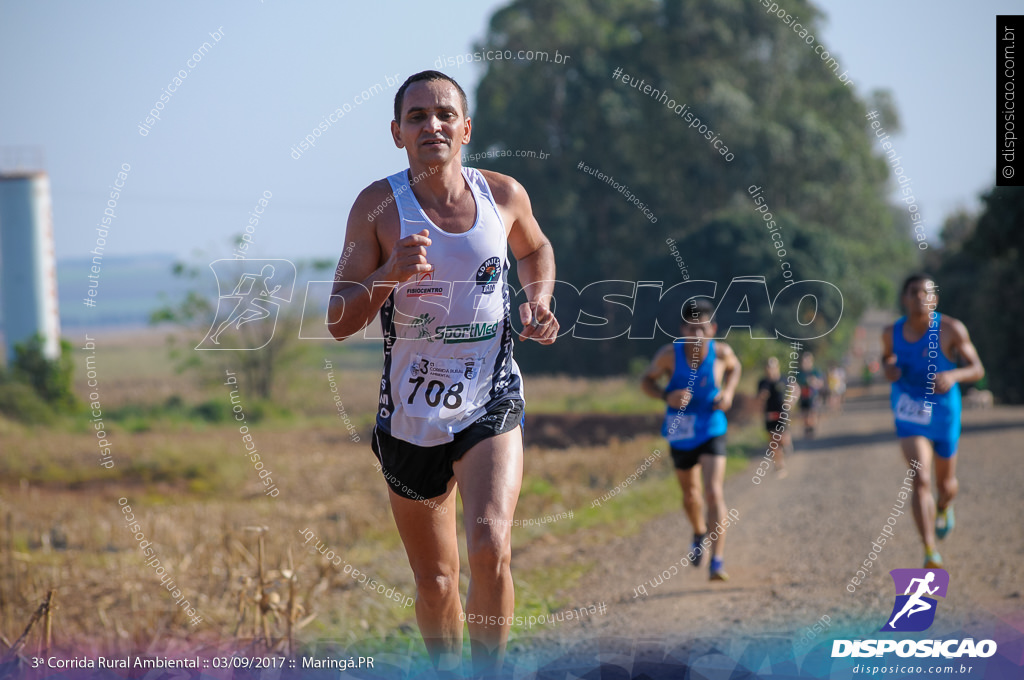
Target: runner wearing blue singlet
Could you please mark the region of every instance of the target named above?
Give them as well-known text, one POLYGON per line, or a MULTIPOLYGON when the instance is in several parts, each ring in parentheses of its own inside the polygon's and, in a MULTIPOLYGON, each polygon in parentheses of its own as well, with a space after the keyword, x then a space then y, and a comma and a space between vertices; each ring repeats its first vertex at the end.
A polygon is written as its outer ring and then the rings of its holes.
POLYGON ((707 298, 696 298, 685 304, 681 328, 682 338, 660 349, 642 378, 642 387, 647 395, 666 401, 666 413, 662 433, 669 442, 672 458, 682 490, 684 510, 694 530, 692 549, 694 566, 699 566, 706 548, 711 550, 710 575, 711 580, 728 580, 724 568, 725 527, 720 525, 727 512, 723 491, 725 468, 727 422, 725 413, 731 406, 740 377, 740 364, 733 350, 724 342, 712 340, 718 327, 712 320, 714 309, 707 298), (710 542, 706 537, 709 527, 716 529, 710 542), (659 383, 666 375, 669 381, 663 389, 659 383), (702 477, 704 490, 703 500, 700 491, 702 477))
POLYGON ((452 78, 435 70, 408 77, 395 94, 392 142, 407 153, 409 168, 369 185, 359 194, 348 217, 345 281, 335 281, 330 302, 328 328, 339 341, 365 328, 379 313, 384 340, 384 358, 377 419, 371 444, 389 488, 390 505, 416 581, 416 617, 428 652, 437 671, 447 677, 460 677, 464 620, 468 626, 475 675, 499 674, 515 608, 511 566, 511 529, 522 480, 523 463, 522 418, 524 403, 521 375, 513 357, 513 314, 522 325, 518 338, 551 344, 560 327, 549 307, 555 278, 554 252, 535 219, 526 190, 511 177, 461 166, 462 146, 470 141, 471 125, 464 91, 452 78), (464 613, 459 591, 460 569, 456 492, 462 500, 470 578, 464 613), (508 282, 510 249, 527 300, 512 311, 508 282))
POLYGON ((938 303, 938 288, 929 274, 913 274, 904 283, 900 300, 907 314, 883 331, 883 362, 886 378, 892 382, 891 403, 897 431, 904 457, 916 470, 912 503, 915 520, 925 548, 925 568, 940 568, 943 562, 935 547, 936 537, 942 540, 955 526, 952 502, 957 493, 956 460, 961 424, 961 400, 959 383, 979 381, 984 375, 984 369, 966 328, 960 321, 936 311, 938 303), (933 457, 938 498, 937 504, 931 493, 931 470, 933 457))

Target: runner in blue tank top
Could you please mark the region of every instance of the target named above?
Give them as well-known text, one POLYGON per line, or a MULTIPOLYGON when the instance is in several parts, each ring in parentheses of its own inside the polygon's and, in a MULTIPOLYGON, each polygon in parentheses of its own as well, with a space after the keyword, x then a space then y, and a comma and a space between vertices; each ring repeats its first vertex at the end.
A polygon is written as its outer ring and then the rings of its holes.
POLYGON ((937 312, 938 288, 930 275, 914 274, 905 280, 900 298, 907 315, 883 330, 883 364, 886 377, 891 383, 891 405, 902 450, 906 459, 916 470, 912 504, 916 524, 925 548, 925 568, 940 568, 943 562, 935 547, 936 537, 941 540, 953 529, 955 521, 952 502, 957 493, 956 458, 960 429, 961 400, 959 382, 976 382, 984 376, 984 369, 966 328, 960 321, 937 312), (931 470, 934 457, 938 502, 932 497, 931 470))
POLYGON ((464 621, 468 623, 475 676, 499 674, 515 609, 511 569, 511 528, 522 481, 523 447, 520 422, 523 405, 521 379, 512 357, 511 315, 521 323, 520 338, 551 344, 560 326, 549 308, 555 277, 554 251, 535 220, 526 190, 509 176, 461 167, 462 146, 470 141, 471 125, 464 91, 451 77, 433 70, 410 76, 396 92, 391 133, 393 144, 407 153, 409 170, 373 183, 361 192, 349 213, 346 240, 351 244, 337 270, 329 310, 329 330, 339 341, 360 331, 380 313, 385 355, 373 449, 388 485, 391 508, 416 581, 416 617, 429 655, 440 677, 460 677, 464 621), (464 614, 459 591, 460 558, 456 514, 456 489, 462 500, 471 577, 464 614), (510 248, 527 298, 516 310, 509 310, 507 252, 510 248))
POLYGON ((724 342, 712 340, 718 327, 712 320, 714 308, 707 298, 698 298, 689 301, 684 307, 681 328, 682 338, 660 349, 642 378, 642 388, 649 396, 666 401, 666 413, 662 434, 667 438, 683 496, 683 508, 694 530, 690 561, 698 567, 706 550, 711 550, 710 579, 725 581, 728 577, 723 567, 725 538, 725 528, 730 524, 723 493, 726 456, 725 436, 727 429, 726 411, 730 409, 740 376, 740 364, 733 350, 724 342), (668 375, 668 384, 662 389, 658 381, 668 375), (705 497, 700 496, 700 484, 702 477, 705 497))

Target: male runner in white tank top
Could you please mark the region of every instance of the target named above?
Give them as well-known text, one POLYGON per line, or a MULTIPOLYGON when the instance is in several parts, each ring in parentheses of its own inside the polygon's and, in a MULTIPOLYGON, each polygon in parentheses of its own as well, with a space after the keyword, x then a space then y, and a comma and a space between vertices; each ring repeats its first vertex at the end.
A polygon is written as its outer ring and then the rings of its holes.
POLYGON ((412 75, 397 91, 391 132, 395 145, 406 150, 410 168, 372 184, 360 193, 349 214, 346 241, 354 243, 343 276, 352 283, 335 282, 330 305, 329 328, 338 341, 360 331, 379 314, 385 341, 385 358, 373 447, 387 481, 392 509, 417 583, 416 616, 429 654, 438 672, 460 674, 463 620, 468 622, 475 673, 500 671, 515 605, 511 572, 511 526, 522 480, 523 450, 521 423, 524 404, 521 378, 513 357, 507 250, 511 248, 527 300, 516 311, 523 328, 518 337, 549 344, 555 341, 560 326, 549 308, 555 274, 554 252, 533 215, 529 197, 521 185, 509 176, 462 167, 461 147, 470 141, 471 127, 464 90, 451 78, 433 70, 412 75), (459 557, 456 524, 456 486, 462 497, 471 578, 464 615, 459 594, 459 557))

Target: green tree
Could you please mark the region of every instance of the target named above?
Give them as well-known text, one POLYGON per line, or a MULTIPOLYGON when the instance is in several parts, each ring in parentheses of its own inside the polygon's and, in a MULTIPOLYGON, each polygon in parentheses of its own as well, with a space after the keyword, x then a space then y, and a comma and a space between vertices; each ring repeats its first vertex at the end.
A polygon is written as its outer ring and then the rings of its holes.
POLYGON ((72 412, 80 405, 72 389, 74 367, 72 345, 65 339, 60 340, 60 356, 55 359, 48 359, 43 352, 43 337, 37 334, 31 338, 14 346, 14 358, 6 371, 0 366, 0 411, 14 418, 32 423, 50 422, 55 414, 72 412))
POLYGON ((32 387, 40 397, 58 411, 72 411, 78 404, 72 388, 74 368, 72 345, 66 340, 60 339, 60 355, 55 359, 48 359, 43 352, 43 338, 37 334, 27 341, 14 345, 15 357, 12 363, 11 372, 13 378, 32 387))
POLYGON ((932 260, 939 286, 940 308, 966 324, 986 368, 986 379, 995 396, 1008 403, 1024 403, 1024 357, 1019 350, 1024 344, 1024 325, 1020 321, 1024 316, 1024 265, 1020 256, 1024 250, 1024 233, 1020 228, 1024 215, 1024 187, 995 187, 983 197, 983 210, 976 219, 961 211, 948 218, 943 229, 943 247, 932 260))
MULTIPOLYGON (((530 192, 534 210, 555 248, 559 278, 580 287, 602 279, 679 281, 680 273, 664 241, 675 238, 692 278, 717 281, 720 294, 733 276, 765 276, 773 296, 784 284, 778 254, 747 189, 758 185, 782 231, 786 255, 796 280, 826 280, 842 289, 846 324, 831 340, 843 338, 868 304, 883 301, 892 290, 891 272, 909 268, 914 252, 907 224, 887 201, 889 171, 866 127, 866 105, 791 28, 757 2, 708 3, 691 0, 516 0, 494 14, 481 49, 548 51, 550 60, 490 61, 477 91, 473 150, 518 149, 544 150, 551 158, 496 157, 482 165, 515 176, 530 192), (616 69, 665 93, 707 125, 735 157, 728 163, 707 138, 662 102, 612 76, 616 69), (625 184, 658 217, 655 224, 611 186, 576 169, 581 161, 625 184)), ((561 340, 551 348, 522 347, 521 354, 530 368, 586 373, 623 372, 633 357, 649 354, 665 337, 650 342, 561 340)), ((819 10, 805 0, 793 0, 787 8, 817 35, 819 10)), ((883 91, 871 94, 886 120, 896 124, 895 109, 883 91)), ((609 305, 607 314, 621 316, 626 310, 609 305)))

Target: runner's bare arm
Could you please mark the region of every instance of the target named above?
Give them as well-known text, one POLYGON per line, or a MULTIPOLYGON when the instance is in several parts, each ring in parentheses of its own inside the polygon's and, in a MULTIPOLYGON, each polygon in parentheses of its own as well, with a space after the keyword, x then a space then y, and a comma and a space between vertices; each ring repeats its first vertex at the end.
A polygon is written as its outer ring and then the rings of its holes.
POLYGON ((741 365, 733 349, 723 342, 717 342, 716 347, 717 358, 725 362, 725 371, 723 377, 723 385, 715 401, 715 407, 723 411, 728 411, 731 407, 740 380, 741 370, 741 365))
POLYGON ((333 336, 340 341, 360 331, 372 321, 396 285, 433 269, 426 259, 427 248, 431 243, 426 230, 396 241, 389 252, 380 234, 385 225, 395 225, 393 233, 398 234, 399 218, 389 183, 382 179, 363 190, 354 203, 348 219, 347 236, 351 249, 343 268, 340 259, 328 308, 328 328, 333 336))
POLYGON ((650 397, 664 401, 668 405, 677 409, 682 409, 686 407, 693 395, 688 388, 677 389, 667 393, 658 383, 663 376, 668 376, 669 380, 675 371, 675 353, 673 345, 667 345, 659 349, 643 377, 642 384, 643 391, 650 397))
POLYGON ((550 309, 555 277, 555 261, 552 246, 545 236, 532 212, 532 207, 526 190, 513 178, 495 172, 483 171, 485 177, 497 202, 511 222, 508 238, 508 244, 517 262, 517 271, 520 283, 526 291, 528 301, 520 305, 519 312, 523 327, 519 340, 530 338, 545 345, 555 342, 560 325, 550 309))
POLYGON ((882 333, 882 363, 886 379, 891 382, 895 382, 899 380, 901 376, 901 370, 896 366, 897 358, 893 350, 893 324, 885 327, 882 333))
POLYGON ((666 399, 666 394, 658 382, 666 375, 670 376, 674 370, 674 362, 673 349, 671 345, 666 345, 659 349, 656 353, 641 379, 641 387, 644 393, 652 398, 662 400, 666 399))
POLYGON ((975 382, 984 377, 985 371, 976 349, 971 340, 965 325, 961 321, 948 317, 944 317, 945 322, 941 330, 951 338, 947 355, 953 357, 959 356, 967 365, 951 370, 938 373, 935 377, 935 391, 940 394, 948 392, 958 382, 975 382))

